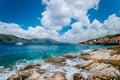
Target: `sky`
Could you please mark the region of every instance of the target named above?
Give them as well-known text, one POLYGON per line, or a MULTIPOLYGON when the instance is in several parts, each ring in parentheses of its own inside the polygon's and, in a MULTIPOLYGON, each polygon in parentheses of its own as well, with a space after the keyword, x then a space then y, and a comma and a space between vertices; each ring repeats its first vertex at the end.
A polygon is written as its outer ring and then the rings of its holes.
POLYGON ((120 4, 119 6, 120 0, 0 0, 0 33, 14 35, 18 37, 30 39, 33 38, 48 38, 63 42, 78 43, 89 39, 101 37, 106 35, 119 34, 120 34, 120 4))

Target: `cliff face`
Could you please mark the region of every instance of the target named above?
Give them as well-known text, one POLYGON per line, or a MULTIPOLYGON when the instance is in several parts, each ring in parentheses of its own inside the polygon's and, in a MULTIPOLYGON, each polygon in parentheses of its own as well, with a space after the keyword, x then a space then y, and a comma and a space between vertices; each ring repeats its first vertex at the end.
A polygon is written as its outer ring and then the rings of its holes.
POLYGON ((111 35, 99 38, 95 39, 93 39, 79 43, 82 44, 103 44, 104 45, 105 44, 110 45, 114 44, 119 45, 120 43, 120 34, 115 34, 117 35, 111 35))

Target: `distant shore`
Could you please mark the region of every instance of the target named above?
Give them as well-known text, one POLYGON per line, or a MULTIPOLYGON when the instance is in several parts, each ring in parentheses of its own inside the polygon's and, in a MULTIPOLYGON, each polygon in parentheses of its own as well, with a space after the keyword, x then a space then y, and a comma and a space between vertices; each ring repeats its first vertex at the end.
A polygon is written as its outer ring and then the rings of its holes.
POLYGON ((43 64, 39 64, 29 65, 22 69, 17 73, 9 78, 7 79, 10 80, 83 80, 81 79, 86 80, 119 80, 120 78, 120 46, 115 46, 115 47, 104 49, 100 49, 91 51, 78 54, 74 55, 65 55, 64 57, 60 58, 49 58, 44 60, 45 63, 43 64))

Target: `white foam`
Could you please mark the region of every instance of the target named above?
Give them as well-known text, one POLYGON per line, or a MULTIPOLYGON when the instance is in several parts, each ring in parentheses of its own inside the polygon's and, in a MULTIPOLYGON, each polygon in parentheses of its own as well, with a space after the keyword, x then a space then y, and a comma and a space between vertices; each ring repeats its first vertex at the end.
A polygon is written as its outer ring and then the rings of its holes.
POLYGON ((17 70, 11 70, 8 68, 5 69, 5 67, 0 73, 0 80, 7 80, 7 78, 8 78, 17 72, 15 71, 17 70))
MULTIPOLYGON (((19 72, 17 71, 24 67, 30 64, 40 64, 43 66, 40 66, 40 69, 45 69, 46 71, 44 75, 46 76, 50 76, 55 72, 61 72, 66 73, 66 76, 67 80, 73 80, 73 77, 75 73, 79 73, 83 74, 84 77, 87 78, 87 74, 89 73, 80 69, 75 68, 75 64, 76 65, 83 62, 85 60, 83 60, 79 58, 74 58, 76 59, 66 59, 66 64, 67 65, 63 66, 52 65, 48 63, 44 63, 44 61, 40 59, 36 60, 31 60, 27 61, 27 60, 18 61, 14 67, 13 70, 10 71, 9 68, 7 71, 7 68, 5 73, 0 73, 0 80, 7 80, 7 78, 11 76, 17 72, 19 72)), ((1 68, 3 68, 2 66, 1 68)))
POLYGON ((86 53, 93 51, 92 50, 94 49, 87 49, 81 52, 86 53))
POLYGON ((30 60, 28 61, 24 59, 25 60, 21 60, 17 62, 16 63, 16 64, 12 66, 12 69, 8 68, 4 68, 3 66, 0 66, 0 80, 7 80, 7 78, 8 78, 16 73, 21 69, 26 66, 32 64, 41 64, 45 62, 41 59, 34 60, 30 60))
POLYGON ((84 77, 87 78, 87 72, 86 71, 82 71, 82 69, 79 69, 75 68, 75 64, 76 66, 79 62, 80 63, 84 61, 81 59, 66 59, 66 65, 64 66, 59 66, 53 65, 46 63, 45 63, 39 68, 43 69, 47 70, 46 71, 45 75, 48 76, 50 76, 52 73, 57 72, 62 72, 66 74, 66 76, 67 80, 73 80, 73 77, 75 73, 79 73, 83 74, 84 77))

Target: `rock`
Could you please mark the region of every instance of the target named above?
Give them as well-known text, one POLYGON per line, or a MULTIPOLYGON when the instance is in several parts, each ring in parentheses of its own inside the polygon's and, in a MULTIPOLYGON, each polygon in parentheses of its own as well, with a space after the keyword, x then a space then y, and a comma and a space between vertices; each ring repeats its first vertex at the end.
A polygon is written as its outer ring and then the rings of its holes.
MULTIPOLYGON (((101 79, 94 76, 87 76, 89 77, 85 80, 101 80, 101 79)), ((103 78, 102 80, 104 80, 103 78)))
POLYGON ((118 70, 115 68, 110 64, 100 63, 96 63, 98 64, 94 64, 90 66, 89 67, 89 72, 93 73, 100 77, 103 75, 108 75, 117 76, 115 75, 120 76, 120 74, 119 70, 118 70))
MULTIPOLYGON (((92 52, 82 54, 81 53, 79 58, 79 56, 67 55, 63 57, 65 58, 53 58, 45 59, 45 62, 50 63, 52 64, 47 64, 51 66, 46 66, 45 63, 42 67, 40 64, 33 65, 29 65, 21 70, 17 73, 6 80, 67 80, 66 78, 66 74, 62 72, 55 72, 55 70, 54 69, 59 68, 61 69, 61 67, 66 66, 67 66, 70 68, 75 66, 76 68, 81 70, 81 69, 86 71, 87 73, 88 71, 87 77, 88 75, 88 78, 83 76, 81 73, 78 73, 74 74, 73 79, 76 80, 120 80, 120 54, 115 54, 115 52, 112 56, 111 53, 113 52, 109 49, 110 50, 104 49, 99 49, 101 50, 97 50, 92 52), (64 59, 73 59, 73 58, 77 59, 81 58, 86 59, 81 61, 82 62, 77 61, 79 64, 76 63, 73 65, 69 67, 70 66, 68 65, 64 65, 66 64, 66 60, 64 59), (53 70, 47 71, 50 69, 52 69, 53 70), (52 68, 49 68, 50 67, 52 68)), ((69 64, 73 64, 72 62, 69 64)), ((64 72, 66 70, 65 68, 64 72)), ((69 74, 68 72, 67 74, 69 74)), ((2 68, 1 69, 2 71, 2 68)))
MULTIPOLYGON (((34 68, 42 66, 40 64, 36 64, 34 65, 29 65, 22 69, 23 70, 33 69, 34 68)), ((21 70, 20 69, 20 71, 21 71, 21 70)))
POLYGON ((74 67, 78 69, 82 68, 82 65, 81 64, 78 64, 74 67))
POLYGON ((101 63, 112 64, 110 65, 116 66, 120 66, 120 60, 115 60, 117 59, 113 60, 115 59, 97 59, 96 61, 100 62, 101 63))
POLYGON ((37 69, 36 72, 40 74, 44 74, 46 71, 47 70, 41 69, 37 69))
POLYGON ((112 53, 110 52, 114 52, 112 50, 102 49, 89 53, 90 54, 89 58, 90 56, 90 59, 108 59, 112 56, 110 54, 112 53))
POLYGON ((65 76, 65 73, 59 72, 54 73, 50 78, 49 76, 48 80, 67 80, 65 76))
POLYGON ((83 58, 85 60, 90 60, 90 54, 82 53, 84 54, 80 54, 80 58, 83 58))
POLYGON ((65 55, 64 58, 69 59, 76 58, 78 56, 69 55, 65 55))
MULTIPOLYGON (((17 73, 6 80, 39 80, 38 78, 42 78, 43 77, 43 79, 44 80, 44 77, 42 75, 45 73, 45 70, 37 69, 30 69, 26 70, 22 70, 17 73)), ((43 80, 41 79, 40 79, 41 80, 43 80)))
POLYGON ((24 70, 26 71, 21 71, 7 79, 8 80, 24 80, 31 76, 31 75, 33 72, 33 70, 24 70))
POLYGON ((50 63, 56 65, 62 66, 66 64, 66 60, 62 58, 49 58, 44 60, 46 61, 44 62, 50 63))
POLYGON ((96 62, 93 60, 89 60, 87 61, 82 62, 84 63, 78 64, 75 66, 78 70, 79 69, 81 68, 86 69, 86 67, 88 67, 94 63, 96 62))
POLYGON ((82 74, 80 73, 76 73, 73 78, 75 80, 83 80, 84 78, 82 74))
POLYGON ((120 80, 120 76, 116 76, 110 75, 104 74, 106 75, 102 75, 100 78, 99 76, 100 80, 120 80))
POLYGON ((46 79, 43 75, 38 73, 35 71, 34 71, 29 78, 25 79, 28 80, 46 80, 46 79))

